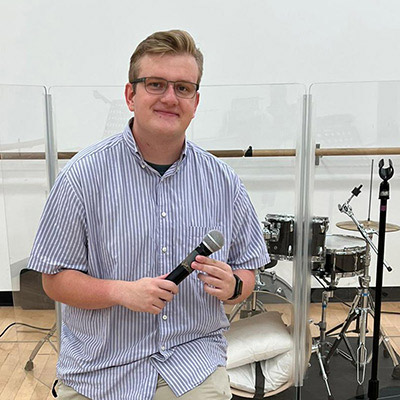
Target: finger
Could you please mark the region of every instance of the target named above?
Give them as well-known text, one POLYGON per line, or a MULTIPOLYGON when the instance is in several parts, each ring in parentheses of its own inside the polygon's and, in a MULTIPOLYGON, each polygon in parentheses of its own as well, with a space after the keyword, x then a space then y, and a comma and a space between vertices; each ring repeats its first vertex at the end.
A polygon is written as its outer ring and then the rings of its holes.
POLYGON ((209 275, 202 274, 198 274, 198 279, 200 279, 200 280, 208 285, 211 285, 217 288, 221 288, 223 285, 223 281, 222 280, 209 275))
POLYGON ((164 301, 160 298, 156 299, 154 299, 153 303, 153 307, 158 308, 160 311, 165 307, 166 303, 165 301, 164 301))
POLYGON ((191 266, 194 269, 205 273, 209 275, 211 275, 220 279, 223 279, 227 271, 224 270, 213 265, 199 263, 195 261, 194 261, 191 266))
POLYGON ((177 294, 179 291, 178 287, 174 282, 167 280, 163 279, 159 279, 157 283, 159 288, 165 290, 169 291, 174 294, 177 294))
POLYGON ((149 309, 149 313, 157 315, 161 313, 161 309, 155 306, 152 306, 150 310, 149 309))
POLYGON ((222 261, 207 257, 198 255, 197 257, 196 255, 195 262, 196 262, 200 264, 212 266, 219 269, 226 271, 231 271, 231 267, 229 265, 222 261))
POLYGON ((214 265, 223 264, 222 262, 209 257, 204 256, 200 255, 197 255, 194 260, 202 264, 214 265))
POLYGON ((205 282, 204 287, 205 292, 209 294, 218 298, 220 298, 223 294, 222 290, 219 288, 212 287, 208 285, 205 282))
POLYGON ((174 296, 174 294, 169 291, 163 291, 160 295, 160 299, 166 302, 168 302, 172 301, 172 300, 174 296))

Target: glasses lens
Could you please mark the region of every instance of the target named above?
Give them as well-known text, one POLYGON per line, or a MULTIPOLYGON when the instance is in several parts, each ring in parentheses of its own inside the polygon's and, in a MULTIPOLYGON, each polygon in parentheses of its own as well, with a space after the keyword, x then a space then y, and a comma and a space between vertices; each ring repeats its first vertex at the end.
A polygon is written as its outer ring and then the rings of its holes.
POLYGON ((194 96, 197 89, 196 85, 190 82, 186 82, 182 81, 184 82, 175 82, 174 86, 176 95, 183 98, 191 98, 194 96))
POLYGON ((166 80, 159 78, 146 78, 145 85, 146 90, 150 93, 157 94, 161 94, 165 92, 167 87, 168 83, 166 80))

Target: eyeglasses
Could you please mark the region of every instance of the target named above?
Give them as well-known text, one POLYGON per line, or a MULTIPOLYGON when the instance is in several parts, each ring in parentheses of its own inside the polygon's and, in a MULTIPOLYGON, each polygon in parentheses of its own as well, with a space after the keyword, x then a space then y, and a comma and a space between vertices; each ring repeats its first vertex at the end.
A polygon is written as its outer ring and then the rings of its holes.
POLYGON ((185 81, 169 81, 165 79, 156 77, 142 77, 144 78, 139 78, 133 81, 132 85, 139 83, 144 83, 145 90, 151 94, 159 95, 164 94, 167 90, 169 83, 173 84, 175 94, 179 97, 186 99, 190 99, 194 97, 199 88, 199 84, 185 81))

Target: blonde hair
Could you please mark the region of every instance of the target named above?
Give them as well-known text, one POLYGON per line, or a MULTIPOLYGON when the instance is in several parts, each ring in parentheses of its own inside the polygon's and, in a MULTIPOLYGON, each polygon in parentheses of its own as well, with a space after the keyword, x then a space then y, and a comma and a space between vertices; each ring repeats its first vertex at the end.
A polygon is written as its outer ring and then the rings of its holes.
POLYGON ((141 58, 147 54, 187 54, 191 55, 195 58, 198 68, 198 78, 197 82, 199 85, 203 71, 203 56, 200 50, 197 48, 193 38, 188 32, 181 30, 171 30, 165 31, 155 32, 140 43, 135 50, 130 59, 129 78, 129 82, 131 83, 138 78, 141 58))

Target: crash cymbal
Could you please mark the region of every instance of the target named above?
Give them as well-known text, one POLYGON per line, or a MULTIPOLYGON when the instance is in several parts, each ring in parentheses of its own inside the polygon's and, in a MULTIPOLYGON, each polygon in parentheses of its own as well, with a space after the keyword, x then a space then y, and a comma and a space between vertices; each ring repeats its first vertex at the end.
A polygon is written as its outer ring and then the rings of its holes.
MULTIPOLYGON (((336 223, 336 226, 342 229, 353 231, 358 231, 357 227, 353 221, 344 221, 336 223)), ((365 229, 367 229, 379 231, 379 222, 369 220, 365 220, 363 221, 359 221, 360 225, 361 223, 365 229)), ((386 223, 386 227, 385 231, 388 232, 393 232, 398 231, 400 230, 400 226, 398 225, 393 224, 389 223, 386 223)))

